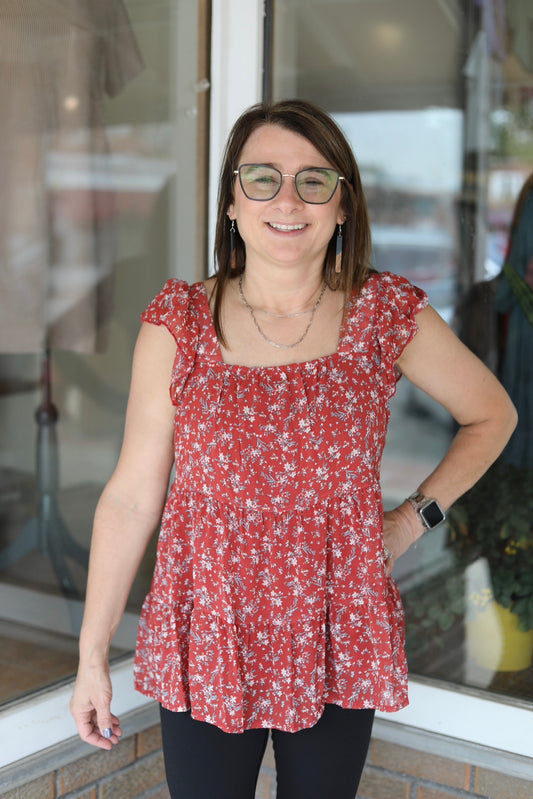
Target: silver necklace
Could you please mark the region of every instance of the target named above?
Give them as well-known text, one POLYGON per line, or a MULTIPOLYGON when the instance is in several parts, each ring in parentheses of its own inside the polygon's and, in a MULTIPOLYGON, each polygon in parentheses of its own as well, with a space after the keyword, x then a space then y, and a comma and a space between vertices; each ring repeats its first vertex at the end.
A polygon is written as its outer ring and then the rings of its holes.
MULTIPOLYGON (((255 326, 263 339, 272 346, 282 349, 290 349, 295 347, 303 341, 307 334, 310 328, 317 310, 324 295, 326 288, 326 283, 324 282, 322 289, 318 298, 310 313, 310 319, 303 333, 298 340, 290 344, 282 344, 269 339, 261 328, 257 320, 254 310, 245 297, 242 286, 243 274, 241 273, 239 280, 239 292, 241 300, 250 313, 255 326)), ((308 312, 299 312, 293 316, 302 315, 308 312)), ((285 315, 271 314, 274 316, 284 317, 285 315)), ((294 315, 290 314, 285 316, 288 318, 294 315)))

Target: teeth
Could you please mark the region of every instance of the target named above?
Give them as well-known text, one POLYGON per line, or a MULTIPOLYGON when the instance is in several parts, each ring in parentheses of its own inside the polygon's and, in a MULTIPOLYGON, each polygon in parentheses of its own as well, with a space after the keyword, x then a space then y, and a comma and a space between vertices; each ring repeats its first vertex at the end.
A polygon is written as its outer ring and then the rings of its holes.
POLYGON ((287 231, 300 230, 304 229, 306 226, 305 224, 293 225, 286 225, 274 223, 269 223, 271 227, 277 230, 283 231, 287 231))

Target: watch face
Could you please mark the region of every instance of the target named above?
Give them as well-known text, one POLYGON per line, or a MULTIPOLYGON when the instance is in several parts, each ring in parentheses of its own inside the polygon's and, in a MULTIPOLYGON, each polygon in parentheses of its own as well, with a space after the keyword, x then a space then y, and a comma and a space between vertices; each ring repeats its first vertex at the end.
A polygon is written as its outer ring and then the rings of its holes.
POLYGON ((445 515, 437 502, 434 500, 420 510, 420 514, 430 530, 445 520, 445 515))

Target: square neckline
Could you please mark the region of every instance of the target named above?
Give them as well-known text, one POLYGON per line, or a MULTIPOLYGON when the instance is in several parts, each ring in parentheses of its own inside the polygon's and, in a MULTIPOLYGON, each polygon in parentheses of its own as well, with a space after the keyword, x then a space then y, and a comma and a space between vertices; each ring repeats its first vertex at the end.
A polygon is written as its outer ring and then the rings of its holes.
POLYGON ((336 351, 316 358, 299 361, 291 361, 283 364, 250 366, 243 364, 234 364, 228 363, 223 359, 221 347, 217 337, 206 287, 204 281, 198 281, 201 288, 200 294, 208 320, 207 330, 211 344, 212 352, 216 357, 218 363, 228 369, 235 370, 255 371, 276 370, 291 370, 298 368, 310 367, 314 365, 318 366, 326 362, 336 361, 343 353, 345 342, 347 338, 353 312, 366 286, 368 281, 362 287, 359 295, 355 295, 355 288, 350 301, 347 315, 341 326, 336 351))

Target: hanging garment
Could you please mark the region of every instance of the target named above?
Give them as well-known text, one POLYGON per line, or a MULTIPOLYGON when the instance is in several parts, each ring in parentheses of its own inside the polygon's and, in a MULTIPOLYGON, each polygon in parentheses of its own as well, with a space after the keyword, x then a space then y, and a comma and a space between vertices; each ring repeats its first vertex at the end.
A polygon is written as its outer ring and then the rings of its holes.
MULTIPOLYGON (((503 460, 520 468, 533 468, 533 328, 525 313, 504 272, 502 271, 495 300, 495 307, 500 313, 508 315, 503 357, 501 380, 516 407, 518 414, 517 426, 502 455, 503 460)), ((506 260, 519 275, 525 276, 527 267, 533 257, 533 187, 525 199, 511 235, 509 253, 506 260)))

